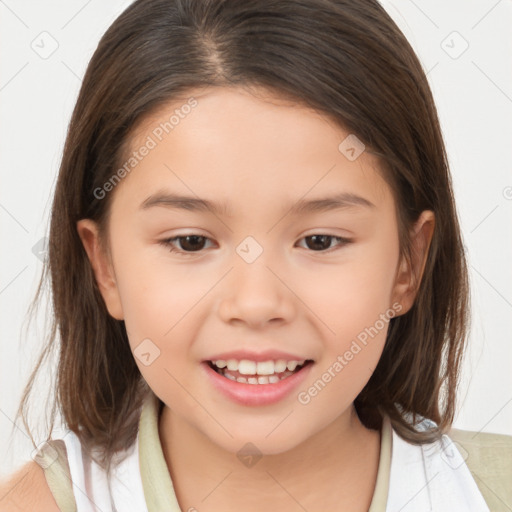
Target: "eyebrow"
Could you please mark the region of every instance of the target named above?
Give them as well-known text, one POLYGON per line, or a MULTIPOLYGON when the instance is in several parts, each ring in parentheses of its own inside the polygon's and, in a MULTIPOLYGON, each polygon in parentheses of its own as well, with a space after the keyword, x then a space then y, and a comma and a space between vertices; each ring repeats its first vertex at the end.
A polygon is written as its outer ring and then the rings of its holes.
MULTIPOLYGON (((147 210, 153 207, 159 206, 172 209, 181 209, 190 211, 209 212, 219 216, 224 215, 229 215, 229 208, 225 202, 217 203, 209 200, 196 197, 173 194, 165 191, 161 191, 147 197, 140 206, 141 211, 147 210)), ((289 214, 294 215, 302 215, 310 213, 324 212, 338 209, 371 208, 376 208, 375 204, 367 199, 350 192, 343 192, 327 197, 308 200, 300 199, 294 203, 289 210, 289 214)))

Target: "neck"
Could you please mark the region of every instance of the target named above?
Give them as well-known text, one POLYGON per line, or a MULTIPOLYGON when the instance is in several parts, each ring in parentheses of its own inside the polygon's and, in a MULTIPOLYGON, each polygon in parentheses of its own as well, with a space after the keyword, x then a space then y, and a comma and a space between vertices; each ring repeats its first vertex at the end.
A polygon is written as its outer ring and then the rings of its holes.
POLYGON ((380 432, 366 428, 360 421, 353 405, 324 429, 292 449, 278 454, 265 455, 254 464, 245 466, 234 453, 225 450, 164 405, 159 422, 159 433, 163 451, 179 504, 182 510, 194 509, 211 512, 236 510, 259 511, 263 508, 278 508, 282 511, 299 510, 299 505, 309 511, 332 509, 342 509, 368 511, 376 482, 380 450, 380 432))

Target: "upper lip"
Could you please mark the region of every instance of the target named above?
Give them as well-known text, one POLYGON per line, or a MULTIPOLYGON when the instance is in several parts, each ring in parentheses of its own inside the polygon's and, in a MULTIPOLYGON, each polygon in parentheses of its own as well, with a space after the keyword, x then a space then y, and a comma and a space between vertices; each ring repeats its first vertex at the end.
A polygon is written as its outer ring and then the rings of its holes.
POLYGON ((273 360, 299 361, 312 359, 276 350, 269 350, 258 352, 252 352, 244 350, 238 350, 236 351, 225 352, 214 355, 204 361, 230 360, 228 359, 241 360, 249 360, 259 362, 273 360))

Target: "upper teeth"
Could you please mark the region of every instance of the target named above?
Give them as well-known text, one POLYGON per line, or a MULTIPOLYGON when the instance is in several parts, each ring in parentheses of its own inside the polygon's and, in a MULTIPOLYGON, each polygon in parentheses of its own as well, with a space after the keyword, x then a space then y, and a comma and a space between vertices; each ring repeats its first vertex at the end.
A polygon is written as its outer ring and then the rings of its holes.
POLYGON ((275 373, 281 373, 287 370, 294 371, 296 367, 304 364, 305 360, 299 361, 295 360, 289 361, 284 360, 257 362, 249 360, 239 360, 231 359, 229 360, 220 360, 212 361, 214 365, 220 368, 225 368, 227 365, 227 369, 231 371, 237 371, 241 374, 246 375, 271 375, 275 373))

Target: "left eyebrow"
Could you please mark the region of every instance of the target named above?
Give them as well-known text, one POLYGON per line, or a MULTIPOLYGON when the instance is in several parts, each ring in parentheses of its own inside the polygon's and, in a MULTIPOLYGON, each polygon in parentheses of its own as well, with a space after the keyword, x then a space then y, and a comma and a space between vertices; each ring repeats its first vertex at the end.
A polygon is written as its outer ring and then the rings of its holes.
MULTIPOLYGON (((182 209, 190 211, 198 211, 209 212, 218 215, 229 215, 229 209, 226 203, 216 203, 209 200, 196 197, 173 194, 166 192, 160 192, 150 195, 140 206, 140 210, 146 210, 152 207, 159 206, 174 209, 182 209)), ((307 200, 301 199, 295 202, 289 209, 289 214, 294 215, 298 215, 342 209, 377 208, 372 202, 365 198, 349 192, 344 192, 332 196, 321 198, 307 200)))

